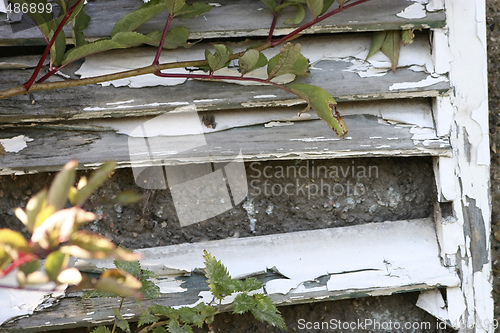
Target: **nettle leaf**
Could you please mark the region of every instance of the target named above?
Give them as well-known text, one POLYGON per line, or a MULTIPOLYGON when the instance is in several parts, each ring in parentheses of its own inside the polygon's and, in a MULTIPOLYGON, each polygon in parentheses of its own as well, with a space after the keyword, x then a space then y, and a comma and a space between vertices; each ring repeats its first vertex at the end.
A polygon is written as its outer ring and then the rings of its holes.
POLYGON ((167 326, 170 333, 181 333, 192 332, 192 331, 191 327, 187 326, 182 327, 180 326, 178 321, 174 319, 170 319, 167 326))
POLYGON ((171 15, 171 16, 175 16, 181 12, 185 4, 185 0, 164 0, 167 7, 167 9, 171 15))
POLYGON ((407 44, 412 44, 415 36, 413 29, 409 29, 411 30, 403 30, 402 33, 402 41, 404 46, 409 45, 407 44))
POLYGON ((100 326, 98 327, 91 332, 93 333, 111 333, 111 330, 108 328, 104 326, 100 326))
POLYGON ((69 262, 69 255, 62 253, 59 251, 54 251, 47 256, 44 266, 46 272, 48 276, 51 281, 56 281, 60 272, 66 268, 69 262))
POLYGON ((323 0, 307 0, 307 5, 309 9, 310 9, 312 13, 314 18, 318 17, 322 12, 324 4, 323 5, 323 0))
POLYGON ((160 318, 156 316, 147 310, 144 310, 141 314, 139 318, 138 326, 140 327, 141 326, 158 322, 158 321, 160 318))
POLYGON ((395 72, 397 67, 399 58, 400 50, 401 32, 398 30, 394 30, 389 32, 388 30, 387 35, 381 48, 381 51, 390 59, 392 67, 392 71, 395 72))
POLYGON ((158 286, 152 281, 140 279, 141 283, 142 283, 142 287, 140 290, 141 294, 147 299, 153 299, 159 297, 161 294, 160 287, 158 286))
POLYGON ((295 44, 287 43, 281 48, 280 53, 275 56, 269 60, 267 70, 268 74, 268 78, 273 78, 282 75, 291 73, 297 61, 303 62, 303 59, 299 60, 301 57, 301 48, 300 44, 295 44))
POLYGON ((164 0, 152 0, 144 4, 136 10, 124 16, 124 17, 117 21, 111 33, 111 37, 120 32, 134 31, 143 24, 167 9, 167 5, 166 5, 164 0))
POLYGON ((256 306, 250 310, 254 317, 258 320, 262 322, 266 322, 271 325, 280 329, 281 330, 286 331, 287 329, 285 322, 279 311, 273 303, 271 299, 265 295, 259 294, 253 294, 256 306))
POLYGON ((215 51, 213 54, 208 50, 205 50, 205 57, 212 71, 218 70, 227 66, 229 62, 229 59, 233 52, 231 49, 224 45, 220 44, 214 45, 215 51))
POLYGON ((168 333, 164 327, 162 326, 158 326, 154 328, 152 332, 155 333, 168 333))
POLYGON ((204 249, 204 256, 206 269, 205 273, 209 287, 211 292, 214 297, 220 300, 234 292, 232 280, 226 267, 219 261, 208 252, 204 249))
POLYGON ((208 4, 197 2, 196 2, 191 5, 185 4, 181 9, 176 15, 176 18, 185 19, 190 19, 204 14, 208 12, 212 9, 212 6, 208 4))
POLYGON ((311 108, 317 113, 319 117, 327 123, 330 128, 332 128, 339 137, 344 138, 347 133, 347 127, 345 122, 336 108, 336 100, 325 90, 323 88, 306 84, 300 84, 296 83, 288 86, 293 93, 305 100, 309 104, 303 112, 304 112, 311 108))
POLYGON ((241 293, 236 296, 233 303, 233 313, 240 314, 242 314, 249 311, 256 306, 256 302, 253 296, 251 296, 245 293, 241 293))
POLYGON ((124 331, 128 333, 131 333, 130 327, 128 321, 123 318, 123 316, 119 310, 120 309, 114 308, 112 308, 112 312, 115 317, 115 322, 118 327, 124 331))
POLYGON ((139 261, 130 261, 118 260, 114 260, 114 263, 116 267, 124 270, 130 274, 138 278, 141 272, 141 266, 139 261))
POLYGON ((136 47, 142 44, 149 44, 153 42, 153 39, 150 37, 136 32, 130 31, 128 32, 120 32, 116 34, 112 37, 112 41, 116 42, 128 48, 131 47, 136 47))
MULTIPOLYGON (((166 49, 175 49, 179 47, 184 47, 186 48, 192 46, 186 41, 188 41, 190 33, 189 29, 185 27, 175 27, 168 31, 164 41, 163 48, 166 49)), ((155 31, 146 35, 151 38, 152 42, 147 44, 158 46, 162 36, 162 31, 155 31)))
POLYGON ((205 317, 197 308, 183 307, 182 306, 179 310, 180 317, 182 322, 189 325, 193 324, 200 328, 202 327, 204 323, 205 317))
POLYGON ((150 307, 149 310, 152 313, 159 316, 163 316, 176 319, 180 316, 179 315, 178 310, 174 309, 171 307, 164 306, 157 304, 150 307))

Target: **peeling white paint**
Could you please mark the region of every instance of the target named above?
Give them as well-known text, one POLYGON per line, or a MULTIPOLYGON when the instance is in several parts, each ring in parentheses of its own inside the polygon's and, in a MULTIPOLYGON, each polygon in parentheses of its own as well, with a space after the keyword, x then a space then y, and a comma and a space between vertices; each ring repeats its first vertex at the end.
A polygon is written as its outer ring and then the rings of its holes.
POLYGON ((189 105, 189 102, 153 102, 155 103, 144 104, 140 104, 126 105, 120 104, 116 106, 112 107, 86 107, 82 110, 87 111, 109 111, 123 109, 134 109, 147 108, 165 106, 174 106, 189 105))
POLYGON ((23 135, 20 135, 15 137, 6 139, 0 139, 0 143, 2 144, 5 149, 6 152, 18 153, 20 151, 26 148, 27 148, 27 142, 29 142, 33 141, 33 139, 23 135))
POLYGON ((277 96, 272 94, 269 94, 265 95, 255 95, 254 97, 255 99, 270 98, 276 98, 277 96))
POLYGON ((396 83, 392 84, 389 88, 390 91, 397 90, 409 89, 426 87, 429 86, 436 84, 440 82, 446 82, 449 80, 444 76, 442 76, 434 77, 430 75, 428 77, 422 80, 415 82, 406 82, 396 83))
POLYGON ((415 3, 407 7, 402 11, 400 13, 396 14, 396 16, 408 19, 414 19, 425 18, 426 16, 426 11, 424 6, 420 3, 415 3))
POLYGON ((434 290, 429 290, 421 292, 418 298, 416 305, 420 308, 426 311, 435 317, 445 322, 449 320, 448 313, 446 306, 446 304, 440 291, 436 289, 432 289, 434 290))

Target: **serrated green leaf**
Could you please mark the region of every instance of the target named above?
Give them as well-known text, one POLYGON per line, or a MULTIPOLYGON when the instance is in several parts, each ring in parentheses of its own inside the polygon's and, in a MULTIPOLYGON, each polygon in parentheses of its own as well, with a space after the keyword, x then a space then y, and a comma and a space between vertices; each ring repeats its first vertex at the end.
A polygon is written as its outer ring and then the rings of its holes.
POLYGON ((414 29, 409 29, 411 30, 403 30, 402 33, 402 41, 404 46, 409 45, 407 44, 412 44, 415 36, 413 30, 414 29))
POLYGON ((256 306, 256 303, 255 298, 245 293, 241 293, 236 296, 233 302, 233 313, 240 314, 242 314, 248 311, 249 311, 256 306))
POLYGON ((136 10, 126 15, 122 19, 118 20, 112 30, 111 37, 120 32, 134 31, 143 24, 167 9, 165 1, 161 0, 152 0, 144 4, 136 10))
MULTIPOLYGON (((163 48, 166 49, 175 49, 179 47, 184 47, 186 48, 192 46, 186 41, 188 41, 190 33, 189 29, 185 27, 175 27, 168 31, 164 41, 163 48)), ((152 39, 152 42, 147 44, 158 46, 162 36, 162 31, 155 31, 146 35, 152 39)))
POLYGON ((142 283, 142 287, 140 290, 141 294, 147 299, 153 299, 159 297, 161 294, 160 287, 158 286, 152 281, 140 279, 141 283, 142 283))
POLYGON ((387 35, 381 48, 381 50, 390 60, 392 67, 392 71, 395 72, 398 64, 400 51, 401 36, 401 32, 398 30, 387 31, 387 35))
POLYGON ((114 263, 117 268, 120 268, 124 270, 130 274, 138 278, 139 278, 139 274, 141 273, 141 266, 139 261, 130 261, 118 260, 114 260, 114 263))
POLYGON ((123 330, 128 333, 131 333, 130 327, 128 321, 123 318, 123 316, 119 310, 120 309, 114 308, 112 308, 112 312, 115 317, 115 322, 119 328, 123 330))
POLYGON ((153 329, 153 333, 167 333, 166 329, 162 326, 158 326, 153 329))
POLYGON ((301 54, 300 54, 298 58, 295 62, 292 67, 289 71, 289 73, 294 74, 298 76, 308 75, 310 74, 309 67, 309 61, 306 57, 301 54))
POLYGON ((234 292, 233 287, 232 280, 225 266, 208 252, 205 250, 203 256, 205 260, 205 267, 206 265, 205 275, 211 292, 214 297, 220 300, 234 292))
POLYGON ((94 42, 77 47, 73 48, 66 52, 65 56, 62 63, 64 65, 88 56, 106 51, 115 49, 126 48, 126 46, 116 42, 109 39, 103 39, 94 42))
POLYGON ((111 333, 111 330, 108 328, 104 326, 100 326, 96 328, 91 332, 94 333, 111 333))
POLYGON ((256 290, 262 288, 263 285, 262 282, 255 278, 250 277, 250 278, 245 279, 243 285, 244 291, 251 291, 256 290))
POLYGON ((226 46, 222 44, 214 44, 215 51, 213 54, 208 50, 205 51, 205 57, 212 71, 215 71, 219 69, 223 68, 227 66, 229 62, 229 58, 232 54, 232 50, 226 46))
POLYGON ((152 314, 147 310, 144 310, 141 314, 139 318, 138 327, 148 324, 157 323, 160 318, 152 314))
POLYGON ((141 45, 142 44, 149 44, 153 42, 153 39, 150 37, 136 32, 130 31, 128 32, 120 32, 116 34, 112 37, 112 41, 116 42, 123 45, 128 48, 131 47, 136 47, 141 45))
MULTIPOLYGON (((174 319, 170 319, 167 326, 170 333, 184 333, 189 332, 182 327, 180 326, 178 321, 174 319)), ((192 333, 192 330, 191 331, 192 333)))
POLYGON ((294 65, 301 55, 301 48, 300 44, 295 44, 287 43, 281 48, 280 53, 275 56, 269 60, 267 71, 268 73, 268 78, 272 78, 280 76, 285 74, 289 74, 294 65))
POLYGON ((313 15, 314 18, 318 17, 321 13, 323 9, 323 0, 307 0, 307 5, 313 15))
POLYGON ((149 310, 152 313, 159 316, 165 316, 165 317, 177 319, 179 316, 178 310, 174 309, 171 307, 164 306, 156 304, 156 305, 150 307, 149 310))
POLYGON ((60 251, 54 251, 48 255, 44 264, 45 270, 48 276, 51 281, 56 281, 58 276, 60 272, 66 268, 69 262, 69 255, 61 253, 60 251))
POLYGON ((190 19, 204 14, 208 12, 212 9, 212 6, 208 4, 197 2, 196 2, 191 5, 185 4, 180 11, 176 14, 176 18, 183 19, 190 19))
POLYGON ((383 45, 387 35, 387 31, 379 31, 374 33, 371 44, 369 52, 365 60, 366 60, 372 56, 381 49, 382 45, 383 45))
MULTIPOLYGON (((111 175, 117 164, 114 162, 108 161, 101 165, 97 170, 93 172, 91 176, 88 180, 86 185, 79 189, 76 195, 75 194, 75 199, 74 204, 79 206, 83 204, 93 192, 105 182, 109 177, 111 175)), ((93 44, 89 44, 84 46, 85 47, 93 44)))
POLYGON ((311 108, 317 113, 319 117, 327 123, 329 127, 333 129, 338 136, 342 138, 347 134, 347 127, 345 122, 336 108, 336 100, 325 90, 323 88, 306 84, 300 84, 297 83, 289 85, 290 91, 305 100, 308 104, 307 108, 302 112, 304 112, 311 108))
POLYGON ((259 294, 255 294, 253 295, 256 305, 251 311, 254 317, 258 320, 262 322, 266 322, 271 325, 280 329, 281 330, 286 331, 287 328, 284 320, 279 311, 273 303, 271 299, 265 295, 259 294))
POLYGON ((174 17, 181 12, 185 4, 185 0, 164 0, 167 7, 167 9, 172 16, 174 17))
POLYGON ((305 8, 300 4, 291 4, 296 8, 296 12, 294 17, 286 20, 285 23, 286 24, 290 24, 294 25, 299 24, 305 19, 306 13, 305 8))

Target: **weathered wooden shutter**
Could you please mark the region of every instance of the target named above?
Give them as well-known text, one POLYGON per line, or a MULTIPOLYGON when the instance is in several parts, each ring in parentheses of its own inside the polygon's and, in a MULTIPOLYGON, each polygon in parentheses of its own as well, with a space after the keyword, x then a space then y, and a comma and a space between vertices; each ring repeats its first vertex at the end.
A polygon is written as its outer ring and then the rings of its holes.
MULTIPOLYGON (((307 170, 337 170, 344 180, 359 180, 359 172, 378 171, 367 176, 369 188, 353 187, 359 194, 347 195, 345 187, 332 197, 311 195, 311 189, 322 189, 309 181, 304 188, 304 206, 277 207, 269 197, 267 206, 256 208, 251 195, 234 202, 244 214, 241 222, 254 229, 267 222, 261 217, 264 209, 287 212, 274 233, 269 227, 263 235, 181 244, 139 250, 146 255, 143 265, 159 272, 164 290, 160 302, 167 305, 189 305, 205 295, 195 273, 190 288, 180 288, 183 281, 178 277, 203 266, 201 252, 206 248, 226 265, 234 276, 272 274, 264 289, 278 305, 284 305, 420 291, 417 305, 459 331, 493 332, 489 240, 490 214, 485 22, 484 1, 455 0, 405 1, 372 0, 311 27, 298 41, 312 64, 310 77, 297 80, 326 88, 338 101, 338 109, 345 118, 350 133, 341 141, 312 111, 296 116, 306 105, 296 97, 269 86, 247 86, 190 80, 182 82, 163 81, 151 88, 135 89, 159 79, 126 80, 106 86, 93 85, 56 91, 37 92, 0 101, 0 140, 10 153, 0 157, 0 175, 17 175, 55 171, 71 159, 77 158, 83 168, 93 168, 112 158, 121 168, 134 168, 137 183, 163 166, 226 165, 240 155, 246 164, 248 181, 259 180, 257 188, 263 190, 264 168, 273 172, 305 166, 307 170), (392 74, 388 60, 381 53, 365 63, 373 31, 416 29, 415 43, 402 47, 398 70, 392 74), (189 115, 197 111, 208 146, 184 152, 172 151, 172 145, 183 147, 190 144, 189 135, 165 139, 165 132, 175 129, 189 134, 189 115), (292 210, 315 206, 321 212, 328 205, 334 212, 312 222, 292 210), (384 193, 377 199, 364 197, 360 190, 384 193), (392 212, 397 205, 408 208, 408 215, 392 212), (401 182, 408 182, 407 197, 401 195, 401 182), (426 212, 417 205, 427 205, 427 216, 417 216, 417 211, 426 212), (137 132, 140 127, 150 132, 146 135, 137 132), (383 182, 372 181, 380 176, 383 182)), ((235 49, 245 44, 244 38, 265 39, 270 19, 261 1, 223 1, 203 18, 181 22, 190 28, 192 40, 204 39, 190 49, 165 52, 165 61, 203 58, 203 51, 213 41, 232 41, 235 49)), ((111 311, 106 300, 88 300, 83 311, 74 298, 61 298, 58 312, 41 310, 28 317, 5 323, 2 328, 17 330, 53 329, 107 322, 111 311)), ((155 52, 149 47, 98 55, 63 70, 64 75, 94 75, 113 65, 123 66, 148 65, 155 52)), ((93 19, 86 35, 94 39, 109 35, 114 21, 141 3, 134 0, 89 2, 87 11, 93 19)), ((5 89, 26 81, 37 57, 11 57, 4 53, 0 59, 0 89, 5 89)), ((0 46, 25 47, 44 44, 35 28, 14 32, 7 23, 0 26, 0 46)), ((275 34, 282 35, 291 30, 281 19, 275 34)), ((158 29, 162 24, 160 17, 143 29, 158 29)), ((129 303, 131 318, 141 313, 137 305, 129 303)), ((111 263, 79 263, 82 267, 107 266, 111 263)))

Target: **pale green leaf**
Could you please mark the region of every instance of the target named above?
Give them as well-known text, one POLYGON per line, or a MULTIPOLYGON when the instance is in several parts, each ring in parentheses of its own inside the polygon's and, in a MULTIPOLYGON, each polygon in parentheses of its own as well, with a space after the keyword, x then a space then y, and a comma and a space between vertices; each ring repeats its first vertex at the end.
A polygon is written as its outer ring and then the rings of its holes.
POLYGON ((136 32, 130 31, 128 32, 120 32, 116 34, 112 37, 112 41, 113 41, 122 45, 128 48, 129 47, 136 47, 141 45, 142 44, 149 44, 153 42, 153 39, 150 37, 136 32))
POLYGON ((125 48, 125 46, 109 39, 103 39, 94 42, 70 49, 66 54, 62 63, 64 65, 85 57, 90 55, 99 53, 110 50, 116 49, 125 48))
POLYGON ((185 4, 185 0, 164 0, 167 7, 167 9, 172 16, 174 17, 181 12, 185 4))
POLYGON ((0 271, 1 271, 8 267, 12 261, 12 258, 2 247, 0 243, 0 271))
POLYGON ((205 57, 212 71, 215 71, 219 69, 223 68, 227 66, 229 62, 229 58, 232 54, 232 50, 226 46, 222 44, 214 44, 215 51, 213 54, 208 50, 205 51, 205 57))
POLYGON ((296 83, 289 85, 290 91, 305 100, 308 104, 307 108, 302 112, 304 112, 311 108, 317 113, 319 117, 327 123, 329 127, 333 129, 338 136, 342 138, 347 134, 347 127, 344 120, 340 115, 336 108, 336 100, 325 90, 323 88, 306 84, 300 84, 296 83))
POLYGON ((369 52, 365 60, 371 57, 372 56, 381 49, 382 45, 383 45, 387 35, 387 31, 379 31, 374 33, 371 44, 369 52))
POLYGON ((256 306, 255 298, 245 293, 241 293, 236 296, 233 303, 233 313, 240 314, 242 314, 249 311, 256 306))
POLYGON ((412 44, 415 36, 413 30, 411 29, 409 30, 403 30, 402 33, 402 41, 405 46, 409 44, 412 44))
POLYGON ((87 44, 83 31, 87 28, 90 21, 90 17, 85 12, 85 8, 84 1, 82 1, 81 6, 82 7, 76 14, 73 20, 73 24, 72 35, 73 42, 76 47, 87 44))
POLYGON ((280 53, 275 56, 269 60, 267 71, 268 73, 268 78, 272 78, 280 76, 280 75, 289 74, 294 65, 301 55, 301 48, 300 44, 295 44, 287 43, 281 48, 280 53))
POLYGON ((113 36, 118 33, 121 32, 133 31, 139 27, 143 24, 167 9, 167 7, 164 0, 152 0, 147 3, 143 4, 140 8, 124 16, 124 17, 117 21, 110 35, 113 36))
POLYGON ((312 13, 314 18, 318 17, 322 12, 323 8, 323 0, 307 0, 307 5, 310 10, 312 13))
POLYGON ((400 51, 401 37, 401 32, 398 30, 387 31, 387 35, 381 48, 381 51, 390 59, 392 67, 392 71, 395 72, 398 64, 400 51))
MULTIPOLYGON (((108 161, 101 165, 97 170, 92 173, 85 186, 78 190, 75 196, 74 203, 79 206, 83 204, 93 192, 105 182, 109 177, 112 173, 116 166, 116 162, 108 161)), ((84 46, 88 46, 93 44, 89 44, 84 46)))
MULTIPOLYGON (((42 210, 47 207, 47 191, 48 190, 44 189, 31 198, 25 208, 26 222, 25 224, 29 232, 33 232, 36 227, 43 222, 43 221, 47 216, 42 216, 51 214, 43 214, 42 210)), ((17 215, 20 208, 16 211, 16 215, 17 215)), ((50 211, 54 211, 51 208, 50 211)))
POLYGON ((306 13, 305 9, 302 5, 298 4, 291 4, 295 6, 296 10, 295 16, 285 21, 285 24, 290 24, 294 25, 299 24, 305 19, 306 13))
POLYGON ((204 3, 196 2, 191 5, 185 4, 180 11, 176 14, 176 18, 185 19, 189 19, 202 15, 206 13, 212 9, 211 5, 204 3))
POLYGON ((51 281, 56 281, 58 276, 60 272, 66 268, 69 262, 69 255, 61 253, 60 251, 54 251, 47 256, 44 266, 46 272, 48 276, 51 281))
POLYGON ((5 245, 10 246, 10 247, 15 249, 22 250, 26 249, 28 247, 28 243, 27 241, 22 234, 16 231, 6 228, 2 228, 4 229, 0 229, 0 246, 5 245))
POLYGON ((259 60, 260 56, 260 52, 254 49, 250 49, 245 52, 239 59, 239 64, 240 70, 242 74, 243 75, 252 70, 257 64, 259 60))
POLYGON ((260 0, 273 12, 274 12, 277 5, 276 0, 260 0))
MULTIPOLYGON (((164 41, 163 48, 166 49, 175 49, 179 47, 188 47, 191 45, 186 41, 189 39, 190 31, 187 27, 175 27, 168 31, 164 41)), ((151 45, 158 46, 162 36, 162 32, 158 31, 155 31, 146 35, 152 39, 151 45)))

